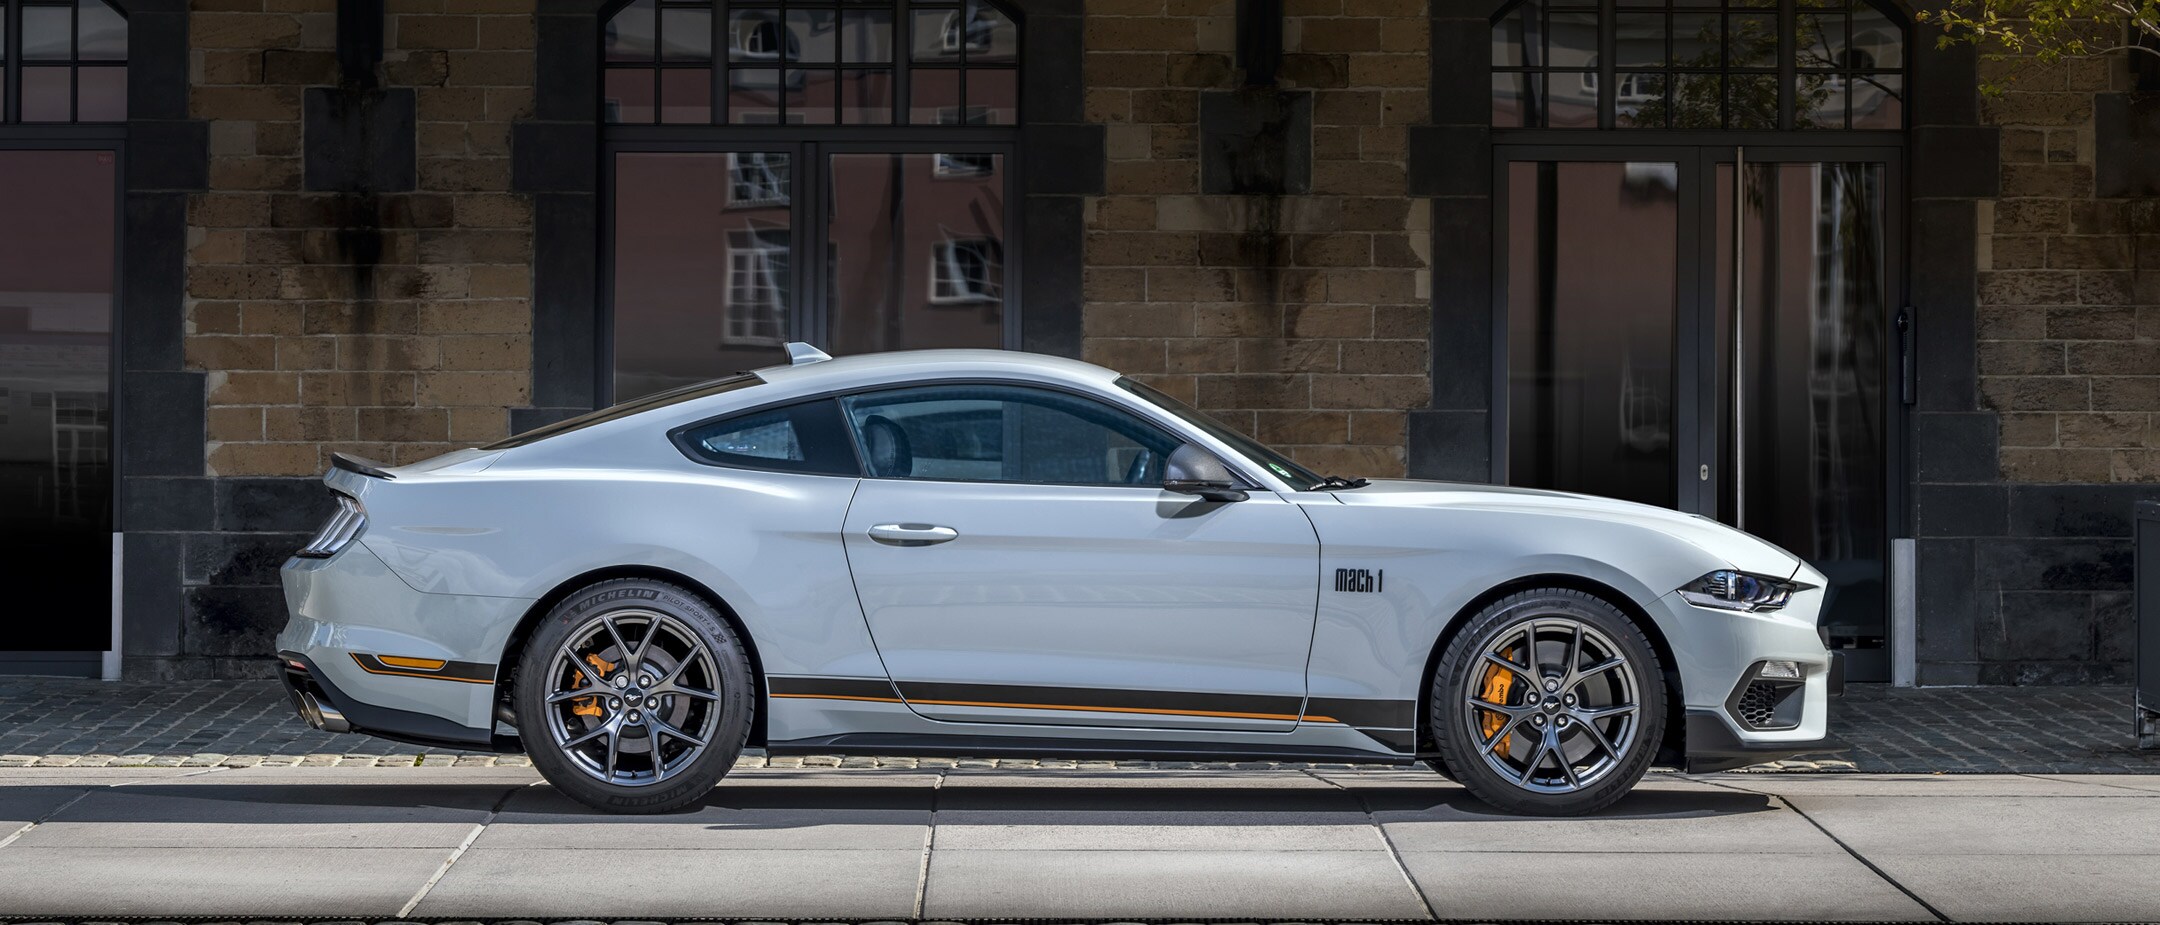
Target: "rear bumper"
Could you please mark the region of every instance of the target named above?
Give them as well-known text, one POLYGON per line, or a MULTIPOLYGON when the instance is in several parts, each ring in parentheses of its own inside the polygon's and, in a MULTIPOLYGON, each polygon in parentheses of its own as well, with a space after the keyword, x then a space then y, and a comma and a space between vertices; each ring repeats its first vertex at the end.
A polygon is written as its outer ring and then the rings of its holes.
POLYGON ((306 655, 289 651, 279 653, 280 677, 297 712, 311 727, 331 732, 356 732, 427 747, 467 750, 510 752, 520 751, 517 736, 497 735, 490 730, 468 727, 438 716, 371 705, 352 698, 324 675, 306 655))
POLYGON ((1732 770, 1806 754, 1841 753, 1849 747, 1829 734, 1808 740, 1785 740, 1765 742, 1743 740, 1720 711, 1691 709, 1685 715, 1686 770, 1694 774, 1732 770))

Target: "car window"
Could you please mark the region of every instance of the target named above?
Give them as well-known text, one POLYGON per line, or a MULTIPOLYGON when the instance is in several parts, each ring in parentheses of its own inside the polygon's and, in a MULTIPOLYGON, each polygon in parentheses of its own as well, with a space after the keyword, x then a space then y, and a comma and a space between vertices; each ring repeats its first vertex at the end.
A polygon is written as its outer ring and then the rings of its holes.
POLYGON ((1108 485, 1160 485, 1164 459, 1182 442, 1141 418, 1101 402, 1053 390, 1001 385, 955 385, 922 387, 865 394, 842 399, 868 474, 876 477, 1051 484, 1108 485))
POLYGON ((819 474, 854 476, 860 474, 857 461, 834 400, 821 399, 778 408, 758 411, 685 427, 676 436, 678 444, 695 459, 717 465, 819 474))

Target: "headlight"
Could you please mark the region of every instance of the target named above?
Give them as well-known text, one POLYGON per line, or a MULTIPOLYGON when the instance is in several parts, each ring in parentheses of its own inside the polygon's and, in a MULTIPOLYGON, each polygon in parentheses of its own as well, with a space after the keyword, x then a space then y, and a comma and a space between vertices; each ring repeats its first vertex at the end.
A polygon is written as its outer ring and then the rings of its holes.
POLYGON ((311 540, 295 555, 312 558, 328 558, 334 555, 356 537, 364 526, 366 519, 364 511, 358 501, 340 493, 337 497, 339 508, 311 540))
POLYGON ((1775 611, 1785 606, 1793 594, 1806 586, 1781 579, 1730 570, 1721 570, 1708 574, 1677 591, 1683 599, 1698 606, 1745 612, 1775 611))

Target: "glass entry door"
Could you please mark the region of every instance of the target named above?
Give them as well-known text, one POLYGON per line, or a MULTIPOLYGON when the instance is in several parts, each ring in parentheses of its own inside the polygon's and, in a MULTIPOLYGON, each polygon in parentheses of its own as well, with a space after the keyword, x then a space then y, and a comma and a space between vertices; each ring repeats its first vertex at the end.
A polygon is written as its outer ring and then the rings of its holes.
POLYGON ((1760 150, 1725 147, 1503 150, 1499 219, 1506 375, 1499 473, 1511 484, 1585 492, 1697 512, 1746 529, 1806 558, 1832 581, 1823 620, 1856 680, 1885 677, 1886 551, 1894 507, 1889 418, 1897 409, 1893 320, 1900 285, 1895 151, 1853 148, 1760 150))

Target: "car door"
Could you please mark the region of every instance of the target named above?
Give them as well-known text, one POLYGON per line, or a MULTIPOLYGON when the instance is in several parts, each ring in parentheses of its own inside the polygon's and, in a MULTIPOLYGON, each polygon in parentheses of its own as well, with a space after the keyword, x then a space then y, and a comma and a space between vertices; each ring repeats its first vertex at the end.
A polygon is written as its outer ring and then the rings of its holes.
POLYGON ((1303 511, 1269 491, 1253 489, 1245 502, 1210 501, 1161 489, 1163 460, 1183 441, 1137 414, 1097 397, 1015 383, 963 383, 905 388, 846 397, 841 403, 864 456, 866 474, 847 513, 844 541, 859 598, 878 651, 903 698, 920 715, 955 722, 1088 726, 1278 730, 1293 727, 1301 710, 1317 597, 1318 542, 1303 511))

